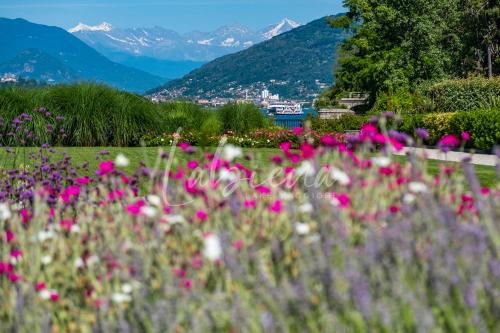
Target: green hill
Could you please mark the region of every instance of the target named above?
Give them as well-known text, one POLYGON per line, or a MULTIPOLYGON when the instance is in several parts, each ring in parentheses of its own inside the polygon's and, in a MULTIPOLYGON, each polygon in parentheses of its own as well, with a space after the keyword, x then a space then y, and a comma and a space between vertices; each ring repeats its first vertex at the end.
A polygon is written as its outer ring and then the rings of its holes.
POLYGON ((324 84, 332 84, 332 75, 337 47, 347 36, 343 30, 333 29, 329 26, 325 17, 290 31, 238 53, 219 58, 203 66, 180 79, 172 81, 150 93, 171 97, 242 97, 249 93, 251 97, 255 96, 265 87, 269 88, 272 93, 278 93, 284 97, 295 98, 304 98, 318 93, 324 88, 324 84))

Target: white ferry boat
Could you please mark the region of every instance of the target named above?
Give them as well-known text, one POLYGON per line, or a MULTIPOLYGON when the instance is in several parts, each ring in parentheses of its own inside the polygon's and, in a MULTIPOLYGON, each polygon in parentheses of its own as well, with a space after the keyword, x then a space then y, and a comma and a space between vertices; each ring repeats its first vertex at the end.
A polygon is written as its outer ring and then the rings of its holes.
POLYGON ((297 103, 283 102, 279 102, 281 103, 274 103, 269 105, 268 108, 268 114, 281 115, 299 115, 303 114, 303 112, 301 104, 297 103))

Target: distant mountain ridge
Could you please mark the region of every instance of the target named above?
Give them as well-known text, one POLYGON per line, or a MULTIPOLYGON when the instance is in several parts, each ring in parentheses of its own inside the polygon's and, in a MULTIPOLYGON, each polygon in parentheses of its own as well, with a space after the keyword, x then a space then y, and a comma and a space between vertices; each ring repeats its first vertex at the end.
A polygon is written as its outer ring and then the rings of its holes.
POLYGON ((9 73, 21 75, 26 78, 30 78, 58 83, 64 83, 83 80, 105 83, 121 89, 136 92, 143 92, 165 82, 165 79, 148 73, 113 62, 63 29, 29 22, 23 19, 10 19, 0 18, 0 74, 9 73))
POLYGON ((114 28, 111 24, 104 22, 96 26, 92 26, 80 23, 69 31, 93 48, 112 59, 113 55, 118 53, 164 60, 177 61, 207 62, 224 55, 246 49, 256 44, 270 39, 300 26, 300 24, 288 18, 286 18, 276 24, 257 31, 253 31, 243 25, 236 25, 224 26, 212 32, 205 32, 195 31, 182 34, 172 30, 160 27, 144 28, 130 28, 126 29, 114 28))
POLYGON ((237 53, 225 56, 210 62, 180 79, 174 80, 161 87, 149 92, 159 97, 172 98, 184 97, 197 98, 212 98, 219 97, 236 98, 255 97, 259 96, 260 91, 267 88, 273 93, 278 93, 284 98, 311 99, 326 87, 332 83, 337 47, 348 35, 344 30, 331 28, 325 17, 294 29, 237 53))

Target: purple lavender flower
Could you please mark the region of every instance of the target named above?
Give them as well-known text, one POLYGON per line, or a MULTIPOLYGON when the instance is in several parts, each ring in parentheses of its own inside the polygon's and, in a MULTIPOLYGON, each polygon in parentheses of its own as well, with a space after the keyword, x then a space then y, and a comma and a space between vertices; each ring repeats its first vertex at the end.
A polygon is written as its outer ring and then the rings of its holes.
POLYGON ((426 129, 422 128, 417 128, 415 131, 416 135, 424 141, 429 139, 429 133, 426 129))

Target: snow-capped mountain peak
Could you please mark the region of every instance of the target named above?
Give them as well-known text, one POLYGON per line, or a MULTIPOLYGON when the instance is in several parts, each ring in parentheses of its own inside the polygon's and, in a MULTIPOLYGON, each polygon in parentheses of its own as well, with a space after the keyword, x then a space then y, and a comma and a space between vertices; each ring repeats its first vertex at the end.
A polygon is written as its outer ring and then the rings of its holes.
POLYGON ((269 27, 265 32, 264 30, 263 35, 266 39, 270 39, 290 30, 294 29, 302 25, 288 18, 284 18, 281 22, 274 26, 269 27))
POLYGON ((113 29, 112 25, 106 22, 104 22, 99 25, 95 26, 91 26, 84 24, 80 22, 78 25, 73 28, 69 29, 68 32, 73 33, 85 31, 98 31, 109 32, 113 29))

